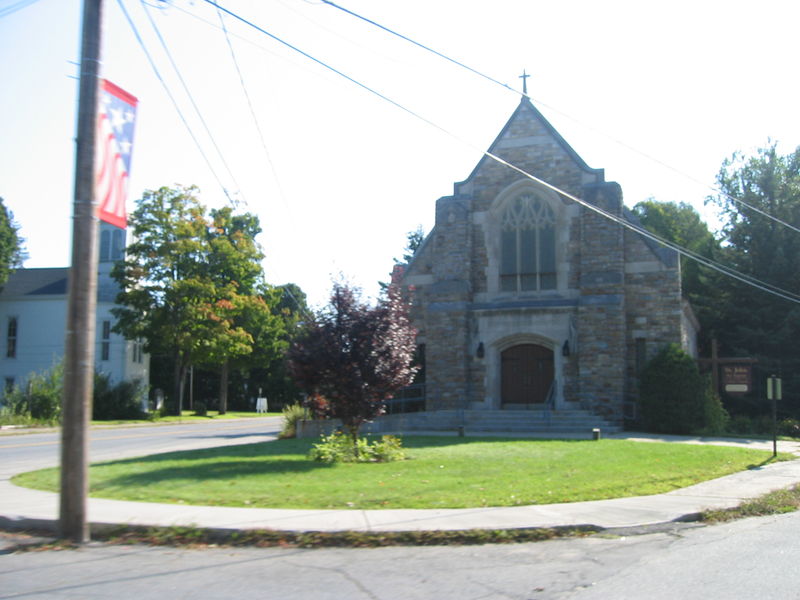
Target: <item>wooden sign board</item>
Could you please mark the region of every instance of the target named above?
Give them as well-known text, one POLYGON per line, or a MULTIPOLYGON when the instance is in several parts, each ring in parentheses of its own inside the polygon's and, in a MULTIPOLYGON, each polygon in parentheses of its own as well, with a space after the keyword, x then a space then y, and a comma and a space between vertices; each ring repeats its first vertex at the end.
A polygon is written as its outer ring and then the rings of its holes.
POLYGON ((722 373, 722 383, 724 391, 731 394, 744 394, 749 393, 752 389, 752 369, 751 365, 722 365, 721 369, 722 373))

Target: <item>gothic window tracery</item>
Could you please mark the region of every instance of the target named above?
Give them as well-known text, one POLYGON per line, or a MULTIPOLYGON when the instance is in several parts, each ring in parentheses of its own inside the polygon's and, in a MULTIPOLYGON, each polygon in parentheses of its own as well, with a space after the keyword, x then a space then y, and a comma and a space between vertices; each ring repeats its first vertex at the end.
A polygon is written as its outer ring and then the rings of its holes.
POLYGON ((555 234, 556 216, 549 204, 538 196, 531 193, 524 193, 512 199, 506 206, 501 219, 501 253, 500 290, 506 292, 535 291, 557 289, 555 246, 555 234))

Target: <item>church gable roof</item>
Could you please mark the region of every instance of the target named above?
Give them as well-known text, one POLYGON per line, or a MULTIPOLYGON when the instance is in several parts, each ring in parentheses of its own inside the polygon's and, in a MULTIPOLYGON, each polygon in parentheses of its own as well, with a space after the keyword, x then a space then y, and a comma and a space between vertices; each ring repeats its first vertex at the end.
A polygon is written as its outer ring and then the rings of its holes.
MULTIPOLYGON (((604 181, 604 170, 591 168, 566 141, 560 134, 535 107, 527 96, 523 96, 519 104, 486 152, 505 159, 507 154, 517 148, 538 147, 548 147, 559 152, 584 174, 582 177, 586 183, 599 183, 604 181)), ((490 156, 484 155, 464 182, 456 185, 456 195, 459 191, 459 186, 472 180, 488 162, 494 162, 490 156)), ((530 173, 546 179, 547 173, 530 173)), ((515 164, 513 160, 508 161, 524 169, 524 165, 515 164)))

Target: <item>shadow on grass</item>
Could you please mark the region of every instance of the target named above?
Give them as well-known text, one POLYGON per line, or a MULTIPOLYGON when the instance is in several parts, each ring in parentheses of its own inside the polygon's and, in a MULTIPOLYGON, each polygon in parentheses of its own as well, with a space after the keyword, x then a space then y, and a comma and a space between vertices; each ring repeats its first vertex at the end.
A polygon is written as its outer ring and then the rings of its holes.
MULTIPOLYGON (((587 443, 591 440, 569 439, 550 439, 523 437, 478 437, 474 436, 464 437, 453 436, 413 435, 401 436, 405 448, 425 448, 494 443, 528 443, 534 445, 540 445, 557 443, 562 444, 587 443)), ((372 439, 380 439, 380 434, 368 436, 372 439)), ((598 442, 592 441, 595 445, 598 442)))
MULTIPOLYGON (((307 456, 313 444, 317 442, 316 438, 274 440, 266 442, 162 453, 132 458, 94 463, 98 466, 131 464, 136 463, 155 463, 169 461, 188 461, 210 459, 268 457, 286 456, 303 457, 307 456)), ((498 437, 407 436, 401 436, 404 447, 410 449, 432 448, 492 443, 517 443, 548 444, 557 442, 561 443, 574 444, 586 440, 548 440, 524 438, 498 437)), ((261 434, 235 434, 227 437, 240 439, 249 435, 263 435, 261 434)), ((365 436, 371 440, 380 439, 380 435, 365 436)))
POLYGON ((254 476, 290 474, 294 475, 333 467, 330 465, 309 460, 301 461, 292 460, 246 461, 225 460, 208 463, 170 466, 158 469, 150 469, 142 473, 131 473, 106 478, 101 484, 94 486, 92 491, 96 492, 108 487, 140 486, 187 480, 194 484, 219 480, 232 480, 254 476))

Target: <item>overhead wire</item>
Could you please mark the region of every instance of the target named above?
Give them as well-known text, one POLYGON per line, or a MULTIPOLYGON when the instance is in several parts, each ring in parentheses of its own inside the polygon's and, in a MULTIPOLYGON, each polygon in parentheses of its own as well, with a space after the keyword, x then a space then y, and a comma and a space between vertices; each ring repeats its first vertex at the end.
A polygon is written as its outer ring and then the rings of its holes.
MULTIPOLYGON (((237 188, 237 192, 246 206, 247 203, 241 187, 238 183, 222 151, 217 143, 213 134, 178 67, 167 44, 150 12, 148 3, 143 0, 141 1, 144 11, 165 53, 198 118, 199 119, 231 180, 237 188)), ((235 209, 240 200, 233 198, 226 187, 223 191, 235 209)))
POLYGON ((198 151, 204 160, 212 175, 219 185, 226 197, 230 198, 226 188, 203 149, 198 139, 166 82, 156 64, 136 26, 125 6, 123 0, 117 0, 117 3, 122 11, 139 45, 143 51, 156 77, 170 100, 180 119, 186 128, 198 151))
POLYGON ((0 18, 6 17, 16 12, 25 8, 38 1, 39 0, 19 0, 19 1, 6 7, 0 9, 0 18))
POLYGON ((238 75, 239 81, 251 115, 268 164, 273 175, 280 198, 285 207, 289 209, 277 171, 268 149, 262 129, 245 82, 244 77, 226 26, 223 15, 217 5, 217 12, 222 30, 231 55, 232 61, 238 75))
POLYGON ((800 295, 770 284, 694 252, 678 244, 665 239, 622 217, 609 212, 583 199, 569 193, 531 174, 519 167, 486 150, 482 150, 470 142, 372 88, 319 59, 298 48, 247 19, 219 5, 213 0, 203 0, 219 8, 236 19, 340 76, 361 88, 442 132, 462 144, 472 148, 486 157, 512 169, 527 178, 613 221, 622 226, 673 250, 686 257, 725 275, 732 277, 752 287, 792 302, 800 304, 800 295))
POLYGON ((588 125, 545 103, 524 93, 518 91, 506 84, 462 62, 417 41, 392 29, 329 0, 320 0, 320 4, 327 5, 354 17, 439 57, 490 82, 514 93, 536 101, 537 105, 543 106, 560 115, 609 139, 624 148, 679 175, 716 193, 730 201, 745 207, 800 234, 800 227, 795 226, 763 210, 740 199, 734 197, 715 187, 711 186, 688 174, 608 134, 588 125))

